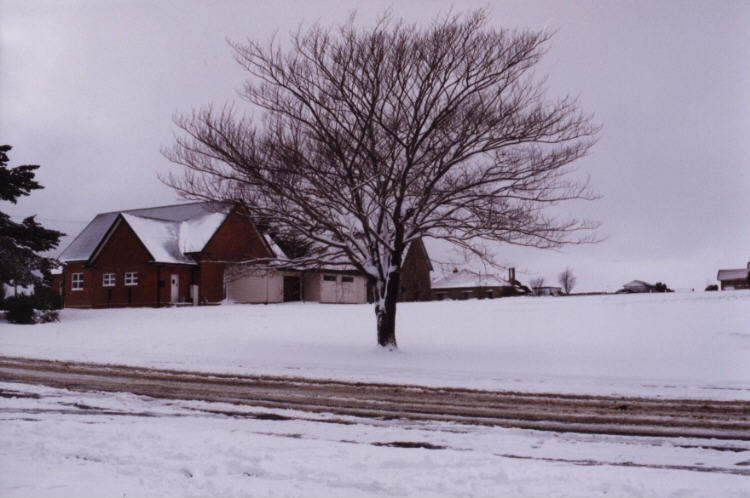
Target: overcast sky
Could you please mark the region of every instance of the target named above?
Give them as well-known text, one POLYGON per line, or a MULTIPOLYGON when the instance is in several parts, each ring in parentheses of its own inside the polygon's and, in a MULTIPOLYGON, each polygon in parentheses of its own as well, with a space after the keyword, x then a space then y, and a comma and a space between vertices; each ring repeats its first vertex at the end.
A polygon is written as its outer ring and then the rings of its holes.
MULTIPOLYGON (((455 11, 490 5, 492 24, 507 27, 551 28, 558 31, 538 72, 549 74, 549 95, 578 94, 583 109, 594 114, 604 129, 591 154, 577 163, 578 171, 588 175, 601 200, 558 207, 559 213, 581 215, 601 221, 602 243, 550 252, 508 247, 497 248, 501 261, 517 267, 522 281, 541 274, 550 282, 568 265, 578 277, 577 290, 615 290, 628 280, 664 281, 674 288, 701 290, 715 279, 717 268, 741 268, 750 260, 750 1, 690 2, 524 1, 454 2, 455 11)), ((70 1, 0 0, 0 142, 12 145, 11 166, 28 163, 41 164, 38 177, 45 189, 2 209, 16 217, 36 214, 43 224, 74 236, 99 212, 170 204, 180 199, 156 177, 176 168, 159 151, 173 142, 172 115, 208 104, 234 101, 245 74, 233 60, 226 40, 267 39, 277 30, 282 39, 301 22, 341 22, 351 10, 357 10, 360 23, 367 24, 390 5, 394 16, 421 23, 452 7, 451 1, 205 1, 70 1)))

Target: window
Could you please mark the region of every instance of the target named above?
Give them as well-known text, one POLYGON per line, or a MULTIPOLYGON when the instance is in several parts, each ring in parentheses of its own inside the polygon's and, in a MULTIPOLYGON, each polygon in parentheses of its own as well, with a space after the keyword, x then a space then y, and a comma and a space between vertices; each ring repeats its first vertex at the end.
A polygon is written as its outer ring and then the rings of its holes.
POLYGON ((115 273, 104 273, 102 276, 102 286, 105 287, 111 287, 115 286, 116 279, 115 278, 115 273))
POLYGON ((136 272, 126 272, 124 276, 124 282, 125 286, 137 286, 138 284, 138 273, 136 272))
POLYGON ((84 278, 83 273, 73 273, 72 276, 72 281, 71 290, 75 291, 79 290, 83 290, 84 286, 84 278))
POLYGON ((331 281, 335 282, 337 279, 338 278, 334 275, 323 275, 323 280, 326 281, 331 281))
POLYGON ((354 278, 351 276, 342 276, 342 282, 351 283, 355 282, 354 281, 354 278))

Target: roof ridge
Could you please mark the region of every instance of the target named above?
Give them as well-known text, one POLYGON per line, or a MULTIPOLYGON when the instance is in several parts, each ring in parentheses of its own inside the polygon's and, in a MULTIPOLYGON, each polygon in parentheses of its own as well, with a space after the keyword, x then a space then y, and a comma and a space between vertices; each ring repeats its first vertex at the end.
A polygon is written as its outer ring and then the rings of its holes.
MULTIPOLYGON (((156 217, 152 216, 147 216, 130 212, 123 211, 118 213, 120 215, 125 215, 138 218, 154 221, 168 223, 182 223, 185 221, 178 221, 161 218, 156 217)), ((153 208, 144 208, 147 209, 155 209, 153 208)))
POLYGON ((139 208, 120 210, 116 210, 99 213, 96 216, 125 213, 131 214, 136 211, 140 211, 158 209, 168 208, 192 205, 201 204, 231 204, 231 201, 193 201, 191 202, 170 204, 166 205, 154 206, 139 208))

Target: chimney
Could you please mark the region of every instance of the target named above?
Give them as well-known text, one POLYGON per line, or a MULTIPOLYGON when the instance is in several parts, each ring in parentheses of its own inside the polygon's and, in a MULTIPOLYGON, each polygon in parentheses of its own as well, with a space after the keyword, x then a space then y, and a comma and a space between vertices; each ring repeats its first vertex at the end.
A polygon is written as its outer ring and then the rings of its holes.
POLYGON ((515 268, 512 267, 508 269, 508 279, 510 283, 513 283, 515 280, 515 268))

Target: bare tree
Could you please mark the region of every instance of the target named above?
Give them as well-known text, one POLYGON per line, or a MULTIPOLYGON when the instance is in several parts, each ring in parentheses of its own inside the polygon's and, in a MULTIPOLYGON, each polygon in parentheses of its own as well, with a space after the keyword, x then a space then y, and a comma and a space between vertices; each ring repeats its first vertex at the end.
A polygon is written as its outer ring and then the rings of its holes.
POLYGON ((554 218, 545 214, 544 208, 563 200, 593 198, 587 182, 569 179, 566 166, 584 155, 594 143, 598 129, 570 97, 547 100, 543 81, 535 80, 532 70, 544 53, 552 33, 489 28, 485 10, 462 15, 442 16, 426 27, 402 24, 385 15, 370 29, 357 28, 353 18, 334 29, 315 26, 295 32, 285 50, 275 37, 267 44, 230 42, 237 62, 250 74, 240 93, 261 118, 239 114, 232 105, 219 110, 210 106, 174 120, 181 131, 174 146, 164 155, 187 170, 165 180, 187 198, 240 200, 279 233, 298 234, 326 251, 315 254, 320 262, 346 262, 368 276, 375 289, 378 344, 396 348, 395 322, 401 265, 409 243, 423 236, 441 238, 482 255, 480 239, 546 248, 591 240, 593 224, 584 220, 554 218))
POLYGON ((576 283, 576 278, 573 273, 572 269, 568 267, 559 275, 558 280, 564 291, 566 295, 569 295, 576 283))
POLYGON ((530 285, 534 295, 538 295, 539 293, 539 289, 543 286, 545 281, 544 277, 536 277, 530 280, 530 285))

